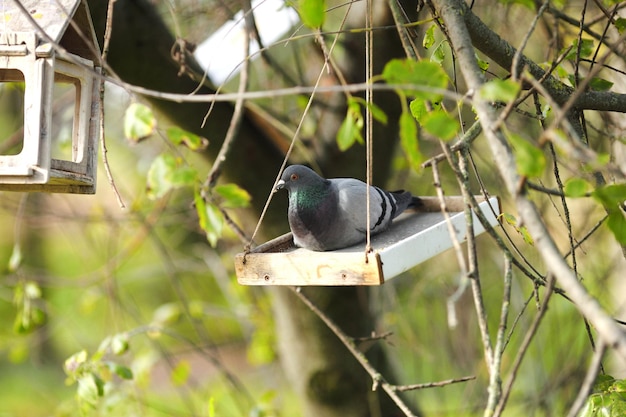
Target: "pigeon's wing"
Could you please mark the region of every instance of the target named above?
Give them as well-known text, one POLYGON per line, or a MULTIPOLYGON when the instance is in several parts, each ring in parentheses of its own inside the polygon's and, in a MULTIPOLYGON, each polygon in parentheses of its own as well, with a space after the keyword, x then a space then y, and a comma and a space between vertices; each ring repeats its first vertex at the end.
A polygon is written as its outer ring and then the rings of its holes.
MULTIPOLYGON (((360 233, 365 233, 367 226, 366 194, 367 186, 364 182, 356 179, 337 179, 333 180, 338 193, 338 199, 339 209, 342 214, 341 221, 347 223, 352 228, 360 233)), ((370 230, 374 233, 386 229, 396 214, 397 209, 396 200, 392 194, 372 185, 370 188, 370 230)))

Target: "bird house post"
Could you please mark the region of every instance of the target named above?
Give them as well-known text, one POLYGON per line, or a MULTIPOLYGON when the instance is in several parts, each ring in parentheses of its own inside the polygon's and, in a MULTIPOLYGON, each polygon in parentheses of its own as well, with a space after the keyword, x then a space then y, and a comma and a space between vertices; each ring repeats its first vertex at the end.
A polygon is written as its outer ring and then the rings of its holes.
POLYGON ((95 193, 98 143, 100 122, 100 101, 98 75, 100 71, 100 54, 86 0, 1 0, 3 5, 0 11, 0 95, 13 89, 23 93, 23 126, 3 140, 0 135, 0 190, 57 192, 91 194, 95 193), (66 137, 66 154, 57 156, 61 136, 66 137), (71 112, 63 113, 58 102, 67 102, 74 105, 71 112))

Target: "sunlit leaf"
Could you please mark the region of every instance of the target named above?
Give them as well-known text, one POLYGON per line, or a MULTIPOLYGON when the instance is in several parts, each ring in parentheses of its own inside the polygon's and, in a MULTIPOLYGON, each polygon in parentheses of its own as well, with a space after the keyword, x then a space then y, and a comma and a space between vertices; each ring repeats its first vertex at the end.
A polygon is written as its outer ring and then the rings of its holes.
POLYGON ((392 84, 422 87, 422 89, 409 89, 404 91, 407 95, 433 101, 437 101, 441 100, 441 94, 428 91, 434 89, 445 89, 448 84, 448 77, 444 70, 436 63, 428 61, 417 61, 409 59, 391 59, 385 66, 383 70, 382 77, 387 83, 392 84))
POLYGON ((167 326, 172 324, 176 322, 180 317, 182 313, 181 308, 177 303, 172 302, 163 304, 156 308, 153 313, 152 322, 155 325, 163 326, 167 326))
POLYGON ((399 121, 400 132, 399 130, 401 146, 408 160, 410 167, 417 171, 421 171, 421 164, 423 161, 423 157, 419 149, 417 123, 413 116, 407 112, 402 112, 399 121))
POLYGON ((13 249, 10 256, 8 264, 8 272, 14 272, 18 269, 22 262, 23 259, 20 242, 14 242, 13 249))
POLYGON ((303 23, 307 26, 314 29, 319 28, 323 25, 325 16, 325 10, 326 6, 324 0, 299 0, 299 10, 300 17, 303 23))
POLYGON ((426 131, 438 138, 447 141, 455 137, 460 129, 460 126, 457 120, 446 112, 442 110, 439 110, 428 113, 422 120, 421 125, 426 131))
POLYGON ((475 57, 478 65, 481 70, 486 71, 489 69, 489 62, 481 59, 478 55, 479 54, 475 54, 475 57))
POLYGON ((446 40, 441 40, 432 52, 430 57, 430 61, 437 64, 437 65, 441 65, 443 62, 449 49, 448 44, 446 40))
POLYGON ((425 32, 422 44, 425 49, 428 49, 434 45, 435 41, 435 39, 434 32, 436 28, 436 24, 431 24, 431 25, 425 32))
POLYGON ((116 355, 121 355, 128 351, 129 347, 129 341, 127 333, 120 333, 113 336, 111 340, 111 351, 116 355))
POLYGON ((479 96, 485 100, 503 102, 507 103, 515 100, 521 88, 520 84, 510 79, 504 80, 498 79, 494 79, 482 85, 479 91, 479 96))
POLYGON ((80 400, 94 407, 98 403, 99 397, 103 396, 103 383, 95 374, 91 373, 87 373, 78 379, 77 395, 80 400))
POLYGON ((250 203, 251 197, 247 191, 240 187, 236 184, 224 184, 222 185, 218 185, 214 187, 214 191, 221 196, 224 200, 221 204, 222 207, 231 208, 248 207, 250 203))
POLYGON ((145 139, 153 134, 157 124, 156 119, 152 111, 148 106, 138 103, 132 103, 126 110, 124 118, 124 134, 127 139, 134 142, 138 142, 145 139))
POLYGON ((67 375, 70 376, 76 373, 80 366, 86 362, 88 355, 86 350, 81 350, 71 356, 65 360, 64 365, 64 370, 67 375))
MULTIPOLYGON (((590 57, 593 53, 595 48, 594 47, 594 41, 591 39, 582 39, 582 42, 580 44, 580 58, 586 58, 590 57)), ((577 56, 578 50, 578 43, 579 45, 578 39, 574 39, 572 46, 564 59, 571 60, 575 60, 577 56)), ((562 53, 565 52, 565 49, 560 52, 562 53)))
POLYGON ((614 23, 619 33, 622 34, 626 28, 626 18, 625 18, 620 17, 616 19, 614 23))
POLYGON ((224 219, 223 215, 219 208, 213 204, 206 203, 198 191, 195 193, 194 200, 199 220, 199 224, 201 228, 205 233, 208 241, 212 247, 216 246, 219 239, 221 238, 223 229, 224 219))
POLYGON ((532 237, 525 226, 519 226, 517 220, 515 216, 509 213, 503 213, 498 216, 499 219, 504 221, 515 229, 517 233, 519 233, 523 240, 528 244, 532 246, 534 245, 534 241, 532 237))
POLYGON ((191 366, 189 362, 185 360, 181 360, 171 371, 170 378, 174 386, 181 386, 187 383, 189 377, 191 373, 191 366))
POLYGON ((147 183, 148 197, 152 199, 157 199, 163 196, 172 189, 187 186, 194 186, 197 180, 197 173, 195 169, 186 165, 182 165, 172 154, 164 153, 155 158, 147 174, 147 183))
POLYGON ((166 132, 167 136, 171 142, 177 145, 181 144, 185 146, 194 151, 201 150, 205 149, 208 145, 209 141, 205 138, 197 135, 193 133, 187 131, 177 126, 169 127, 166 132))
POLYGON ((147 176, 147 181, 148 197, 154 199, 160 198, 173 188, 173 184, 169 180, 171 174, 176 168, 176 161, 175 157, 169 154, 162 154, 155 158, 149 170, 147 176))
POLYGON ((212 396, 210 396, 207 405, 207 413, 208 417, 216 417, 215 404, 215 398, 212 396))
POLYGON ((514 152, 518 170, 521 175, 531 177, 538 177, 542 175, 547 164, 545 156, 541 149, 512 132, 507 136, 514 148, 514 152))

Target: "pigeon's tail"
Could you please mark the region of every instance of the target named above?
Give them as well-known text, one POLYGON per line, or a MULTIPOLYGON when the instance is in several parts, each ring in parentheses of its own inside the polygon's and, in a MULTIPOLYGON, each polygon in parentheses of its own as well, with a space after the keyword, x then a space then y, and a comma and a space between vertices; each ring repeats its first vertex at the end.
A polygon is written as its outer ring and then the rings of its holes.
POLYGON ((423 205, 423 201, 417 196, 413 196, 410 192, 402 190, 390 192, 390 194, 394 196, 395 202, 395 208, 392 215, 392 218, 396 217, 400 214, 407 209, 411 208, 413 209, 421 207, 423 205))
POLYGON ((411 195, 411 200, 407 208, 419 208, 423 206, 424 204, 422 199, 416 196, 411 195))

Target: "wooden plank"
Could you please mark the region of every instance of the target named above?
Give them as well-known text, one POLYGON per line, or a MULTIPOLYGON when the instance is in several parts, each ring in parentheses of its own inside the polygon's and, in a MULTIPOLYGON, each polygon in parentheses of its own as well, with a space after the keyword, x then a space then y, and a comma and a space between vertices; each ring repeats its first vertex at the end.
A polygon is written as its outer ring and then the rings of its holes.
POLYGON ((330 286, 343 285, 380 285, 382 281, 382 273, 380 269, 380 261, 376 253, 370 253, 366 264, 364 253, 313 252, 303 249, 297 249, 284 252, 238 254, 235 259, 235 265, 239 283, 246 285, 320 285, 330 286))
MULTIPOLYGON (((246 255, 240 252, 235 258, 235 268, 239 283, 246 285, 323 285, 327 286, 348 285, 379 285, 420 263, 452 247, 452 243, 444 217, 440 210, 439 200, 435 197, 426 197, 421 212, 404 214, 394 221, 388 231, 373 236, 371 241, 373 252, 368 255, 368 262, 365 262, 365 243, 334 251, 317 252, 295 247, 290 232, 261 245, 246 255)), ((450 214, 459 241, 465 240, 465 219, 463 211, 464 202, 462 197, 446 197, 445 201, 448 208, 456 211, 450 214)), ((487 201, 478 196, 480 208, 492 225, 497 224, 497 216, 500 212, 498 199, 494 197, 487 201)), ((484 232, 484 227, 474 218, 475 235, 484 232)))

